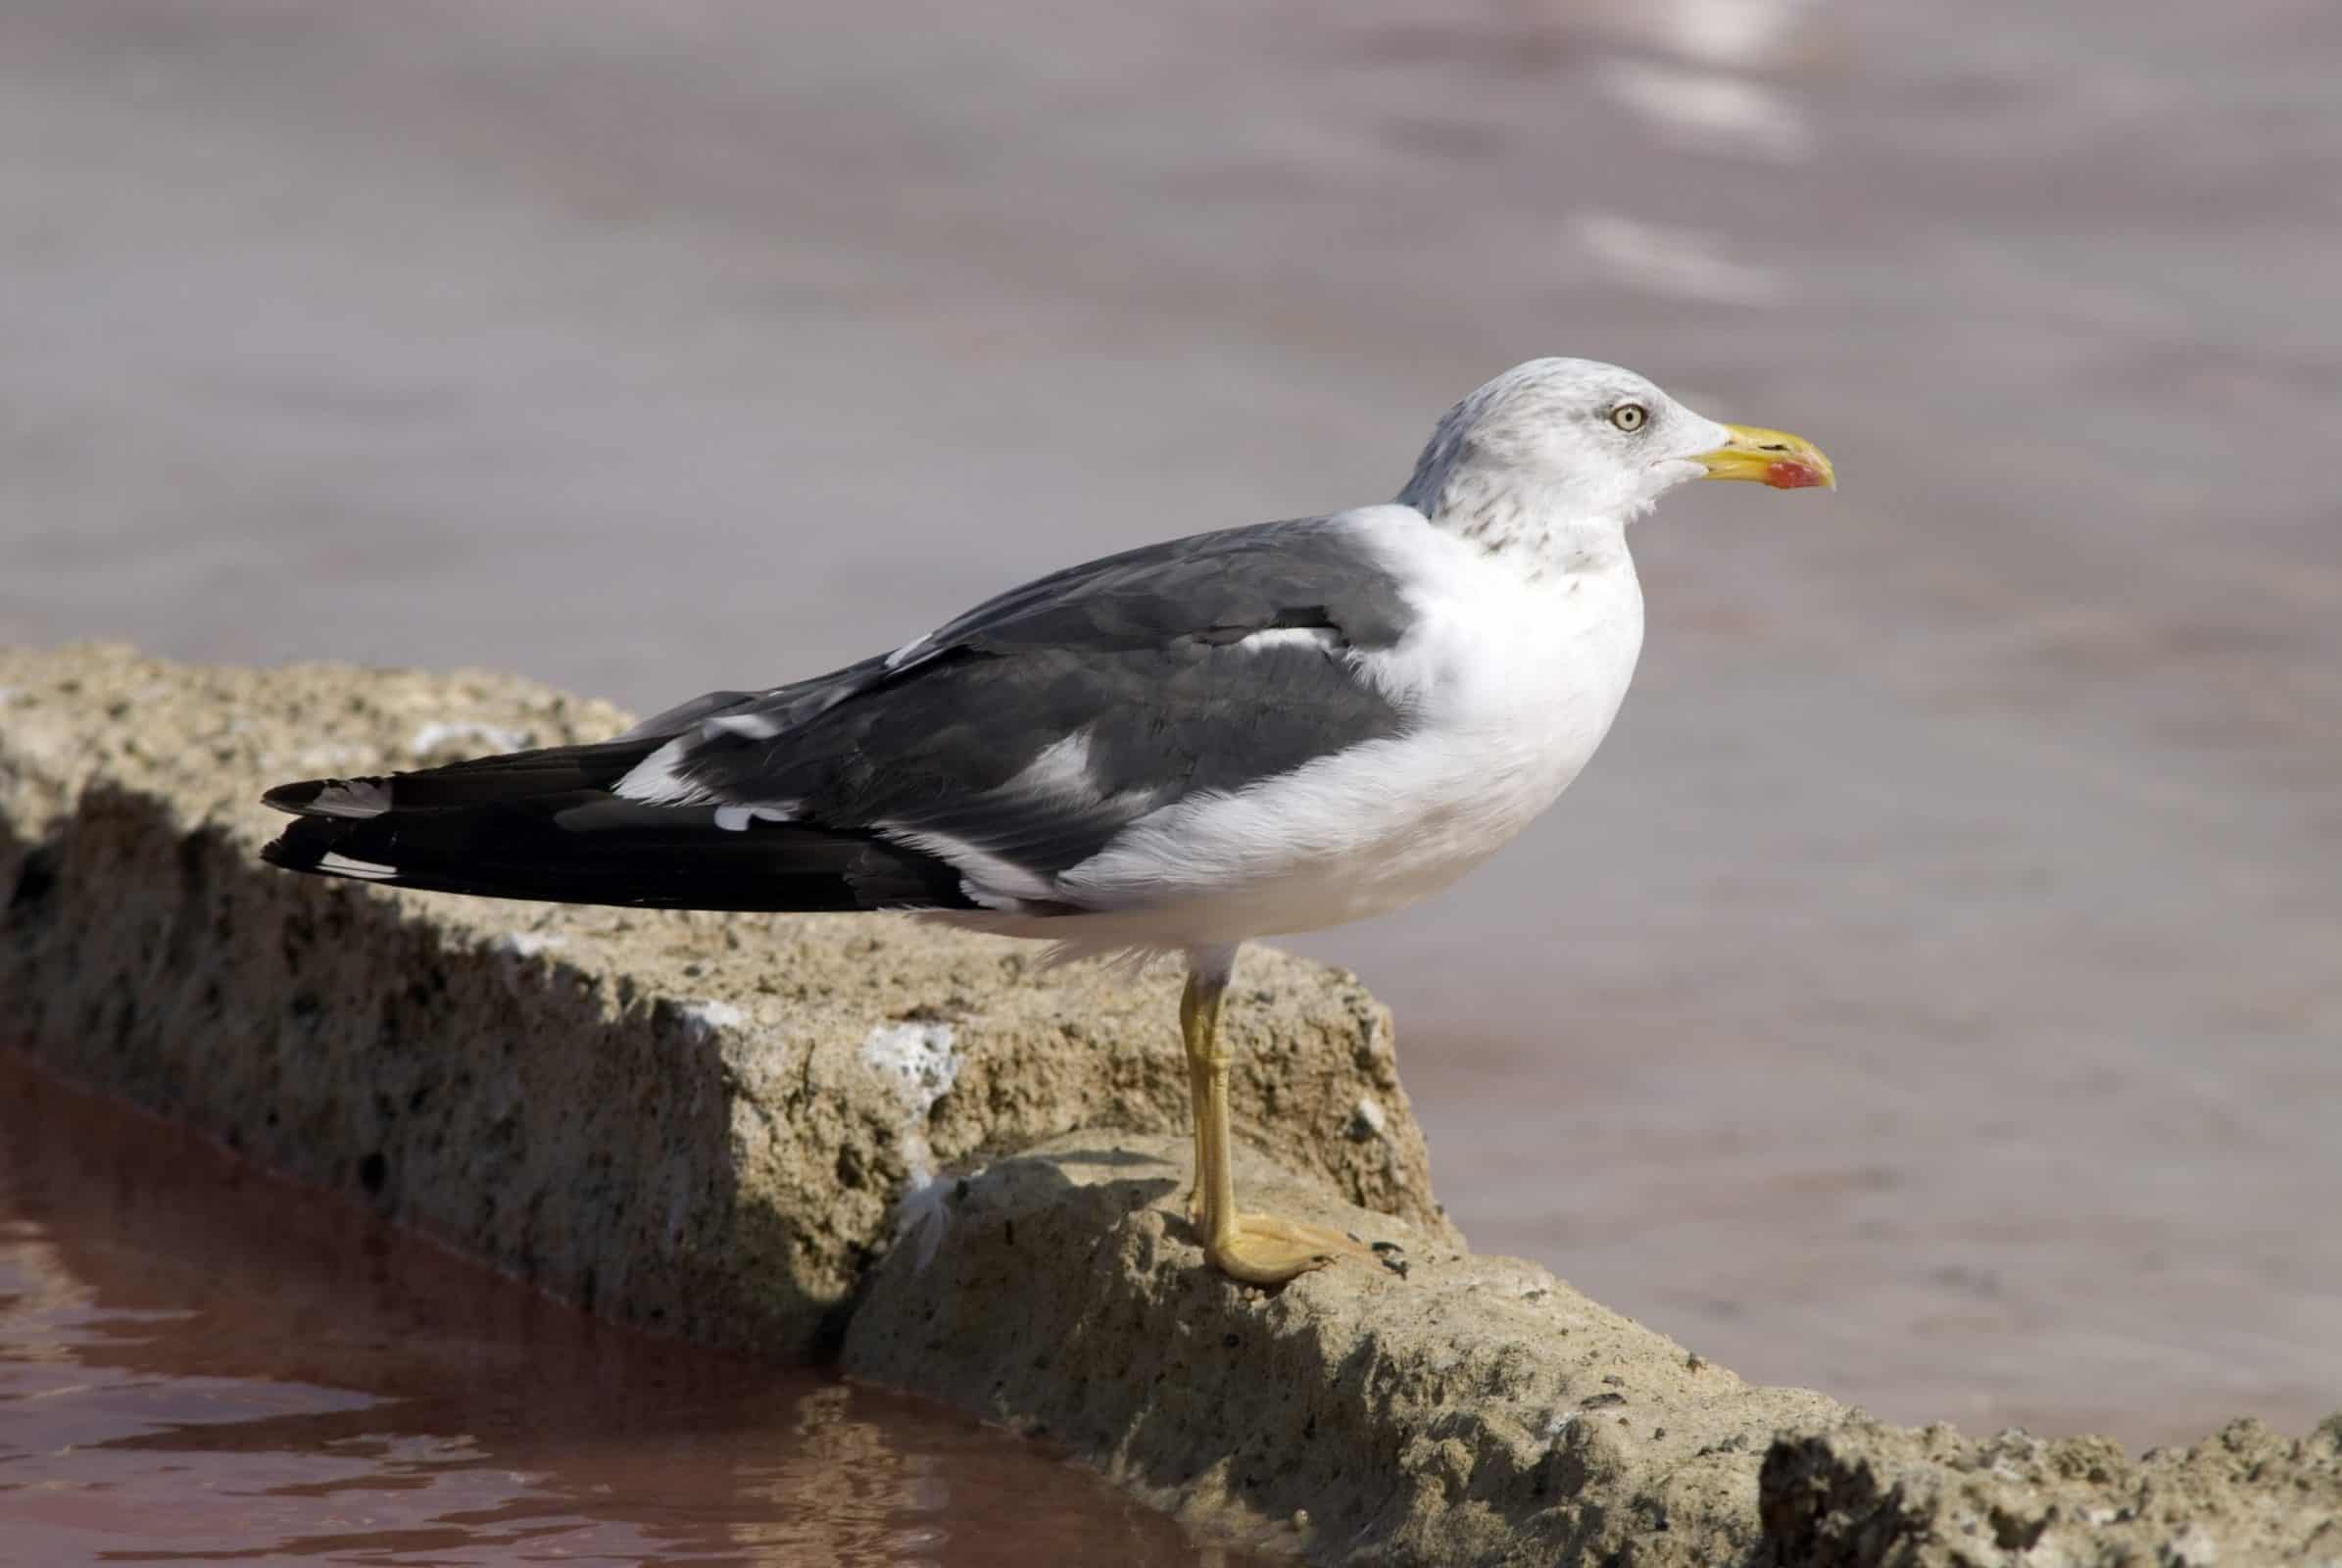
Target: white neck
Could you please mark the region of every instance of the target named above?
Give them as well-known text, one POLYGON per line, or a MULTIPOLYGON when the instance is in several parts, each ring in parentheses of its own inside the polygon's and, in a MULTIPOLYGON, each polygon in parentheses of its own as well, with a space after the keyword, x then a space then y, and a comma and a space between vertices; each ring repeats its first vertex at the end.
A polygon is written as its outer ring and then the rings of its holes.
POLYGON ((1466 463, 1437 463, 1430 453, 1397 500, 1418 510, 1438 528, 1477 545, 1489 556, 1514 559, 1533 578, 1609 566, 1627 560, 1626 518, 1588 506, 1586 497, 1566 485, 1538 485, 1518 471, 1466 463))

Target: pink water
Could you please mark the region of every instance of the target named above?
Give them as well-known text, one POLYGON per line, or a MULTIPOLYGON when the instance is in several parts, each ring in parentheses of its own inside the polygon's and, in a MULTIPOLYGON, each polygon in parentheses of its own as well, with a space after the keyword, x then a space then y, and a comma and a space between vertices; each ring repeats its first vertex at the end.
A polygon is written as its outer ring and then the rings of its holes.
POLYGON ((606 1327, 385 1228, 349 1206, 264 1177, 170 1128, 66 1091, 0 1052, 0 1562, 42 1568, 93 1562, 324 1562, 422 1565, 561 1562, 823 1565, 1241 1564, 1257 1559, 1187 1543, 1174 1526, 1037 1446, 940 1410, 821 1377, 657 1344, 606 1327))
POLYGON ((1889 1416, 2175 1440, 2246 1411, 2297 1432, 2342 1401, 2342 519, 2331 461, 2342 433, 2342 11, 2323 0, 2184 5, 1672 0, 1031 8, 877 3, 806 14, 740 0, 327 6, 312 0, 16 0, 0 19, 0 408, 7 436, 0 637, 126 636, 179 657, 505 665, 647 708, 703 687, 783 679, 894 644, 1030 572, 1155 536, 1388 496, 1439 409, 1499 367, 1552 350, 1630 363, 1714 414, 1808 433, 1838 461, 1839 494, 1691 493, 1637 530, 1652 629, 1641 674, 1606 751, 1552 816, 1456 893, 1404 916, 1310 939, 1391 1000, 1443 1197, 1481 1247, 1523 1252, 1752 1376, 1816 1385, 1889 1416))

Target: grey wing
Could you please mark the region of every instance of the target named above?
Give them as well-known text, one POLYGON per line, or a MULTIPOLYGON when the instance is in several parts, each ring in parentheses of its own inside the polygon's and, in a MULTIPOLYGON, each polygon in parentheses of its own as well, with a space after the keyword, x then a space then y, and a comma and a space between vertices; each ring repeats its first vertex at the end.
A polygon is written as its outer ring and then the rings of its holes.
POLYGON ((769 820, 878 832, 974 868, 969 880, 1041 884, 1098 852, 1131 821, 1197 791, 1235 791, 1337 751, 1398 732, 1404 715, 1355 669, 1356 657, 1396 643, 1409 617, 1400 585, 1331 519, 1311 519, 1194 536, 1071 568, 999 596, 890 657, 726 704, 719 693, 673 711, 682 733, 621 787, 629 796, 718 807, 718 818, 747 832, 769 820))
POLYGON ((707 693, 645 718, 616 739, 628 740, 682 736, 696 727, 713 725, 716 732, 729 727, 743 733, 775 735, 883 679, 888 669, 884 659, 872 658, 822 676, 757 692, 725 690, 707 693))

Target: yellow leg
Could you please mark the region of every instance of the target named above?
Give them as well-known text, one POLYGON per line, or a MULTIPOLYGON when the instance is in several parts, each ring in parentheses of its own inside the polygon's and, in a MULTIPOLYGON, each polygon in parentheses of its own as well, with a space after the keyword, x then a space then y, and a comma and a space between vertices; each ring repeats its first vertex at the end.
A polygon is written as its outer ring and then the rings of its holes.
MULTIPOLYGON (((1191 1049, 1189 1053, 1189 1070, 1195 1152, 1191 1174, 1192 1180, 1186 1206, 1187 1216, 1199 1235, 1203 1233, 1206 1219, 1205 1173, 1211 1162, 1211 1143, 1206 1112, 1209 1092, 1207 1071, 1191 1049)), ((1190 1037, 1188 1018, 1195 987, 1192 980, 1182 1003, 1183 1037, 1190 1037)))
POLYGON ((1325 1265, 1343 1254, 1373 1258, 1373 1250, 1341 1232, 1270 1216, 1238 1212, 1233 1190, 1228 1084, 1229 1057, 1218 1043, 1218 1021, 1228 976, 1225 970, 1191 972, 1182 1001, 1181 1023, 1189 1064, 1195 1124, 1196 1171, 1189 1206, 1210 1262, 1224 1274, 1245 1283, 1271 1287, 1325 1265))

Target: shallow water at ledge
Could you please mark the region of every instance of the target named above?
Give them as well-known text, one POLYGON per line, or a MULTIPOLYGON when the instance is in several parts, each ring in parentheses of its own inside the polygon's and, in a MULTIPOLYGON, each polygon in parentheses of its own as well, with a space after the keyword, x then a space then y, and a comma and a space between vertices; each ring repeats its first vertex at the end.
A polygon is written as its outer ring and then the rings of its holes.
POLYGON ((968 1567, 1108 1561, 1130 1568, 1264 1563, 1268 1560, 1189 1543, 1175 1526, 1029 1444, 940 1410, 824 1378, 654 1343, 599 1324, 397 1233, 342 1203, 260 1175, 171 1128, 62 1089, 0 1051, 0 1561, 19 1564, 320 1561, 395 1565, 557 1562, 968 1567))

